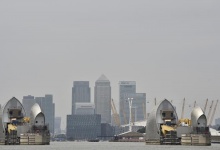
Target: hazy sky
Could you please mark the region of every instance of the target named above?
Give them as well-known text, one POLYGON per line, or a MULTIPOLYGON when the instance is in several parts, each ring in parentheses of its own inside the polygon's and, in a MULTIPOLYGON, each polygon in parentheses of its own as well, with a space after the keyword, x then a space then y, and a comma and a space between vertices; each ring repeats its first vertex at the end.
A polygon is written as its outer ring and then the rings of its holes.
MULTIPOLYGON (((13 96, 17 97, 21 102, 24 95, 43 96, 46 94, 53 94, 56 107, 56 116, 63 116, 63 121, 62 126, 65 127, 65 122, 66 114, 70 114, 71 110, 71 93, 73 81, 80 80, 85 80, 90 81, 91 91, 91 101, 93 101, 94 84, 101 74, 105 74, 111 83, 112 89, 112 97, 118 103, 118 81, 123 80, 129 80, 136 81, 137 87, 137 92, 143 92, 147 93, 147 99, 150 108, 153 104, 153 100, 156 96, 158 101, 164 99, 173 100, 179 112, 182 104, 182 100, 185 96, 187 106, 191 104, 196 100, 203 108, 205 99, 216 100, 220 98, 220 0, 163 0, 159 1, 155 0, 62 0, 40 0, 36 1, 22 0, 16 1, 0 0, 0 104, 3 104, 13 96)), ((215 117, 219 116, 219 108, 215 117)))

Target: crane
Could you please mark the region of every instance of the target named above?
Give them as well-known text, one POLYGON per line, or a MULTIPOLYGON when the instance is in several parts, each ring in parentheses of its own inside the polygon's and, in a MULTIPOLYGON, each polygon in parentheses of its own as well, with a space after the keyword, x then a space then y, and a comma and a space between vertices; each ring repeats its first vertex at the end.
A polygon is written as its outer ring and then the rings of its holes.
POLYGON ((204 114, 206 111, 208 101, 208 99, 206 99, 206 101, 204 109, 204 114))
POLYGON ((183 100, 182 111, 181 118, 182 120, 184 116, 184 112, 185 102, 185 97, 183 100))
POLYGON ((117 112, 113 99, 111 101, 111 106, 113 114, 113 118, 116 125, 119 126, 120 126, 120 122, 119 115, 117 112))
POLYGON ((208 114, 207 119, 208 121, 210 118, 211 111, 212 109, 213 101, 212 100, 208 114))
POLYGON ((208 126, 210 126, 212 123, 216 110, 218 103, 218 99, 217 101, 212 114, 210 119, 209 122, 208 126))

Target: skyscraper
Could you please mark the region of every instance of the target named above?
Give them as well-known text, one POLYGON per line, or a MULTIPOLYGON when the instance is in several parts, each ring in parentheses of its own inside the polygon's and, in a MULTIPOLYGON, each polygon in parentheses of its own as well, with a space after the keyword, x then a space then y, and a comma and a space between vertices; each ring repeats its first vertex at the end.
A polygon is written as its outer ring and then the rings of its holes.
POLYGON ((132 102, 132 107, 133 107, 135 111, 134 112, 134 120, 132 121, 142 121, 142 120, 146 119, 146 93, 136 93, 134 98, 132 102))
POLYGON ((82 103, 89 103, 90 101, 90 92, 89 81, 75 81, 73 82, 72 93, 72 114, 75 114, 75 110, 76 104, 77 102, 82 103))
POLYGON ((28 117, 30 117, 31 110, 32 106, 36 103, 35 100, 34 96, 29 95, 27 96, 23 96, 22 103, 23 106, 25 110, 27 118, 28 117))
POLYGON ((129 122, 129 107, 128 98, 134 98, 136 93, 136 82, 134 81, 120 81, 119 84, 119 106, 120 118, 121 124, 128 124, 129 122))
POLYGON ((110 82, 106 77, 105 75, 101 75, 95 83, 95 92, 94 96, 95 106, 95 113, 101 115, 101 123, 111 123, 111 89, 110 82))
POLYGON ((54 133, 57 134, 61 134, 61 117, 55 117, 55 119, 54 123, 55 121, 54 126, 54 133))
POLYGON ((120 81, 119 84, 119 107, 121 124, 128 124, 129 122, 129 118, 130 112, 128 98, 132 98, 132 109, 131 111, 132 121, 137 121, 144 120, 146 117, 146 93, 136 93, 136 82, 134 81, 120 81))

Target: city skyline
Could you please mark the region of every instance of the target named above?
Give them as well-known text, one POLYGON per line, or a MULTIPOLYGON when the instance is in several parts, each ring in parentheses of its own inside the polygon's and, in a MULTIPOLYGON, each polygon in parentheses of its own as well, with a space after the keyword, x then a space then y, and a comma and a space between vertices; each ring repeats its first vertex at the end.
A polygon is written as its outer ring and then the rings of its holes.
MULTIPOLYGON (((185 116, 190 117, 190 114, 193 107, 195 101, 196 101, 196 105, 201 107, 202 108, 204 107, 206 99, 204 99, 201 101, 196 100, 194 101, 190 101, 186 99, 185 106, 186 111, 185 112, 185 116)), ((163 100, 155 97, 154 99, 146 99, 146 115, 151 112, 152 109, 155 105, 155 98, 157 103, 163 100)), ((171 98, 172 99, 167 99, 171 101, 172 101, 173 104, 178 107, 177 112, 179 116, 181 112, 182 102, 182 101, 184 98, 176 100, 171 98), (179 104, 179 108, 178 106, 179 104)), ((65 129, 66 127, 66 116, 62 116, 61 114, 62 121, 61 124, 62 128, 60 129, 65 129)), ((119 114, 120 112, 120 107, 119 100, 116 99, 116 108, 118 112, 119 114)), ((207 107, 209 109, 210 105, 212 100, 216 103, 216 99, 210 99, 209 99, 207 107)), ((217 108, 214 119, 214 120, 219 117, 217 115, 218 113, 218 108, 217 108)), ((136 86, 136 81, 118 81, 118 83, 123 82, 134 82, 136 86)), ((96 91, 92 88, 90 88, 91 95, 94 95, 94 91, 96 91)), ((93 103, 94 105, 94 100, 95 99, 91 98, 90 103, 93 103)), ((131 94, 130 98, 135 96, 131 94)), ((64 115, 68 115, 72 113, 66 113, 68 114, 64 114, 64 115)), ((0 104, 4 106, 4 103, 2 103, 0 104)), ((41 97, 34 97, 37 98, 43 98, 41 97)), ((31 96, 32 95, 28 95, 27 97, 31 96)), ((59 109, 59 107, 55 107, 58 109, 59 109)), ((143 94, 141 93, 136 93, 139 94, 143 94)), ((207 112, 208 110, 206 110, 206 114, 207 112)), ((55 113, 59 113, 57 112, 55 111, 55 113)), ((215 123, 214 121, 211 123, 215 123)), ((90 81, 85 81, 88 82, 90 81)), ((119 91, 119 86, 118 89, 119 91)), ((79 82, 81 82, 80 80, 79 82)), ((84 82, 83 80, 82 82, 84 82)), ((48 95, 47 93, 46 95, 48 95)), ((128 119, 128 116, 127 117, 128 119)))
MULTIPOLYGON (((56 116, 66 117, 66 114, 71 114, 71 108, 72 82, 85 80, 90 82, 92 102, 93 102, 95 81, 101 74, 105 74, 111 81, 111 92, 112 96, 117 106, 119 101, 118 97, 119 93, 118 82, 123 80, 126 81, 136 81, 138 86, 136 90, 146 93, 147 101, 146 108, 153 108, 155 96, 158 101, 165 99, 172 100, 177 109, 179 115, 180 113, 183 99, 186 98, 186 116, 188 116, 194 102, 196 99, 198 105, 204 107, 206 98, 210 99, 208 106, 210 106, 210 100, 216 100, 220 98, 220 62, 219 57, 220 53, 219 49, 220 45, 220 15, 220 0, 207 1, 205 0, 183 1, 168 0, 164 1, 153 1, 139 0, 134 2, 133 0, 107 1, 94 0, 76 1, 67 0, 61 1, 39 1, 29 2, 21 0, 12 2, 6 1, 0 1, 1 18, 0 33, 0 104, 4 104, 8 100, 15 97, 22 101, 23 95, 43 95, 47 93, 53 94, 56 105, 56 116)), ((62 128, 65 128, 66 120, 63 120, 62 128)), ((219 104, 216 113, 220 113, 219 104)))

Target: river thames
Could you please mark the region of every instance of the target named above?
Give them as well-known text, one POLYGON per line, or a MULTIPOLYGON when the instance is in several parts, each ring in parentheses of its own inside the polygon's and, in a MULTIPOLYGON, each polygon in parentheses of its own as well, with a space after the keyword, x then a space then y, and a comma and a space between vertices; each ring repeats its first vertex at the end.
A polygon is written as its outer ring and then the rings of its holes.
POLYGON ((145 145, 145 143, 139 142, 51 142, 50 145, 35 145, 37 146, 31 145, 2 145, 0 146, 0 150, 143 150, 147 149, 152 150, 162 150, 166 149, 173 150, 184 150, 188 149, 199 150, 208 150, 206 149, 213 150, 220 150, 220 144, 213 144, 210 146, 185 146, 177 145, 179 146, 171 145, 145 145))

